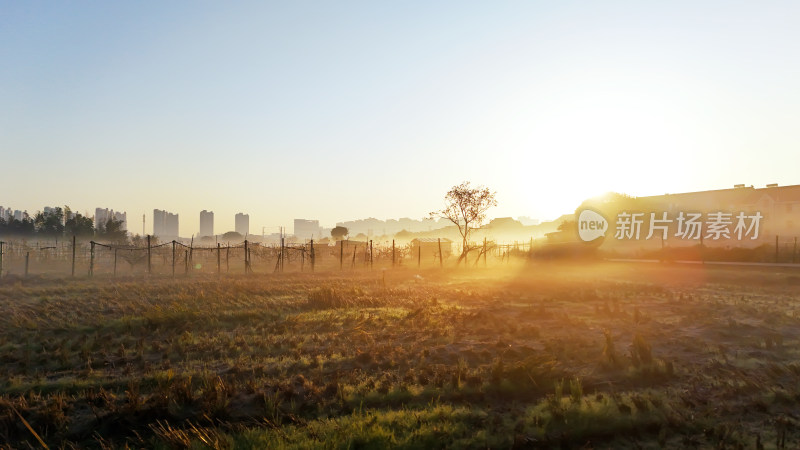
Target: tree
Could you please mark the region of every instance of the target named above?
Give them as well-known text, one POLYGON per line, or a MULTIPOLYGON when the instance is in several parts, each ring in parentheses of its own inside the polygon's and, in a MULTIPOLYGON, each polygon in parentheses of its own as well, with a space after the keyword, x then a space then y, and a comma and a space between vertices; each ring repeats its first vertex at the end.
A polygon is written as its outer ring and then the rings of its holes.
POLYGON ((347 235, 349 234, 349 230, 345 227, 341 226, 337 226, 331 230, 331 235, 334 239, 338 241, 340 240, 344 240, 347 235))
POLYGON ((74 215, 65 221, 65 231, 68 236, 73 235, 81 237, 82 236, 92 236, 94 231, 94 226, 92 218, 83 216, 79 213, 75 213, 74 215))
POLYGON ((38 212, 34 218, 34 222, 37 232, 48 237, 54 237, 61 236, 64 231, 63 219, 64 215, 63 211, 60 207, 56 207, 52 212, 38 212))
POLYGON ((230 231, 225 233, 220 237, 224 241, 229 241, 240 242, 244 240, 244 236, 240 233, 234 231, 230 231))
POLYGON ((118 244, 128 244, 127 231, 123 227, 124 222, 120 220, 116 220, 111 218, 97 230, 98 237, 107 241, 118 244))
POLYGON ((442 210, 430 212, 430 218, 444 218, 456 225, 462 238, 462 252, 458 260, 457 265, 464 259, 465 265, 468 252, 478 247, 471 247, 469 239, 472 231, 479 228, 486 219, 486 213, 489 208, 497 205, 496 193, 483 186, 472 187, 468 181, 453 187, 445 194, 445 206, 442 210))

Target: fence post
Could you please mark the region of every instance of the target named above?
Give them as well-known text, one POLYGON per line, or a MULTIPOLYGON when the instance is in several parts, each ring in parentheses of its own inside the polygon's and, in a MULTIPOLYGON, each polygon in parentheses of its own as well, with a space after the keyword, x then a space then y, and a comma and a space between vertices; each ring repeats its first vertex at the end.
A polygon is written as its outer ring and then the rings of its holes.
POLYGON ((313 237, 310 242, 310 253, 311 271, 314 272, 315 268, 315 253, 313 237))
POLYGON ((5 243, 6 242, 0 241, 0 277, 2 277, 3 256, 3 247, 5 243))
POLYGON ((373 266, 373 240, 370 239, 369 242, 369 251, 370 267, 372 270, 373 266))
POLYGON ((218 275, 221 275, 221 256, 220 252, 221 252, 220 244, 218 242, 217 245, 217 266, 218 275))
POLYGON ((26 252, 25 261, 25 268, 24 275, 27 279, 28 276, 29 268, 29 258, 30 252, 28 251, 26 252))
POLYGON ((229 241, 226 247, 226 273, 228 273, 230 269, 229 268, 229 258, 230 244, 229 241))
POLYGON ((176 242, 174 239, 172 242, 172 276, 174 279, 175 275, 175 256, 176 246, 176 242))
POLYGON ((345 240, 341 240, 339 241, 340 247, 340 270, 344 269, 343 268, 343 251, 345 240))
POLYGON ((90 254, 90 262, 89 273, 89 277, 93 276, 94 261, 95 253, 95 242, 91 240, 90 245, 91 243, 90 254))
POLYGON ((440 263, 440 268, 444 267, 443 266, 443 258, 441 244, 441 238, 437 238, 438 248, 440 263))
POLYGON ((245 274, 249 273, 248 272, 248 241, 246 240, 244 240, 244 244, 245 270, 245 274))
POLYGON ((116 277, 117 273, 117 248, 114 248, 114 261, 113 272, 113 276, 116 277))
POLYGON ((392 267, 395 267, 395 241, 393 238, 392 243, 392 267))
POLYGON ((75 275, 75 271, 76 251, 76 237, 77 236, 73 235, 72 240, 72 255, 71 272, 71 276, 74 277, 75 275))
POLYGON ((148 275, 151 274, 151 236, 147 234, 147 271, 148 275))

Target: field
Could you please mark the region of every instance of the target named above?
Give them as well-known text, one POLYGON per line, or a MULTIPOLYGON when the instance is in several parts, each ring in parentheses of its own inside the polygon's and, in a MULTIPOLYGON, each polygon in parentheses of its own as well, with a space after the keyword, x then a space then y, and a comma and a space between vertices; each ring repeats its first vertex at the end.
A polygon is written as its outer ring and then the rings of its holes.
POLYGON ((320 273, 181 278, 5 279, 0 281, 0 438, 8 447, 147 448, 462 448, 796 448, 800 443, 800 269, 606 263, 552 264, 519 262, 495 268, 366 270, 320 273))

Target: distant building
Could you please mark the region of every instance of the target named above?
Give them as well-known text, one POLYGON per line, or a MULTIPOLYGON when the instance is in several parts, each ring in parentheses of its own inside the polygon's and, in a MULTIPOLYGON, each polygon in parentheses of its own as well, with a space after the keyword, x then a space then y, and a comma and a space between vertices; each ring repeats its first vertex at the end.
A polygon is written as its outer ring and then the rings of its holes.
POLYGON ((179 215, 167 212, 168 211, 162 210, 154 209, 153 218, 153 235, 160 237, 179 237, 179 215))
POLYGON ((322 239, 322 229, 319 225, 319 220, 294 219, 294 235, 298 240, 315 239, 322 239))
MULTIPOLYGON (((122 222, 121 227, 122 230, 127 230, 127 216, 125 212, 116 212, 112 209, 104 208, 96 208, 94 219, 94 228, 99 229, 105 227, 109 220, 112 220, 122 222)), ((45 208, 46 213, 48 208, 45 208)))
POLYGON ((200 212, 200 229, 199 234, 201 237, 206 236, 214 236, 214 215, 213 211, 208 211, 204 210, 200 212))
POLYGON ((127 213, 125 212, 114 212, 112 209, 112 216, 115 221, 117 221, 121 222, 121 229, 127 231, 127 213))
POLYGON ((179 237, 179 215, 177 214, 167 213, 166 222, 167 236, 172 237, 179 237))
POLYGON ((249 214, 237 213, 235 216, 235 231, 243 236, 247 236, 249 233, 249 214))
POLYGON ((166 211, 157 209, 154 209, 153 214, 153 230, 152 234, 155 236, 166 236, 166 211))
POLYGON ((14 210, 13 217, 14 219, 18 221, 22 221, 27 215, 27 212, 25 212, 18 210, 14 210))
POLYGON ((109 209, 105 208, 96 208, 94 218, 94 225, 95 229, 104 228, 109 220, 111 216, 109 209))

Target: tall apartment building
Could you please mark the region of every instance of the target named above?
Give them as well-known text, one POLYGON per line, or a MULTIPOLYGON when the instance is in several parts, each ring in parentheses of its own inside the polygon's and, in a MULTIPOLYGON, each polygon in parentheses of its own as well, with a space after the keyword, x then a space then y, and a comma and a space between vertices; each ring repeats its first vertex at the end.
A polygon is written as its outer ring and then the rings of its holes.
POLYGON ((168 211, 162 210, 154 209, 153 216, 153 235, 160 237, 179 237, 179 215, 167 212, 168 211))
POLYGON ((249 214, 237 213, 235 216, 235 231, 241 235, 246 236, 249 232, 249 214))
POLYGON ((123 230, 127 230, 127 216, 126 212, 116 212, 112 209, 104 208, 96 208, 95 212, 94 221, 94 227, 98 230, 101 226, 105 227, 108 221, 112 219, 116 221, 122 222, 121 229, 123 230))
POLYGON ((322 229, 319 225, 319 220, 294 219, 294 236, 299 239, 318 239, 322 238, 322 229))
POLYGON ((200 212, 200 227, 199 236, 214 236, 214 215, 213 211, 208 211, 204 210, 200 212))

